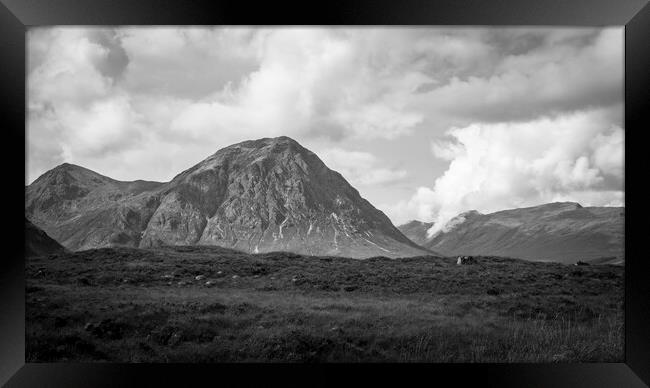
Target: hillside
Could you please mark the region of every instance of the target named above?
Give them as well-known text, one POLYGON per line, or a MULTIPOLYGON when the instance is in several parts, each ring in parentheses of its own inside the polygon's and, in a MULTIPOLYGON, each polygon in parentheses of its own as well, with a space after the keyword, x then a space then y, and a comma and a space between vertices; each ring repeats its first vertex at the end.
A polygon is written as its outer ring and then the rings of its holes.
POLYGON ((26 360, 30 362, 85 361, 134 362, 354 362, 365 361, 396 362, 621 362, 623 358, 623 267, 610 265, 582 266, 532 262, 496 257, 477 257, 474 265, 456 265, 454 258, 425 256, 402 259, 375 258, 360 260, 338 257, 313 257, 280 252, 253 255, 217 247, 176 247, 148 249, 106 248, 27 260, 26 277, 26 360))
POLYGON ((53 254, 60 254, 65 253, 65 248, 56 241, 51 238, 43 231, 34 225, 25 217, 25 257, 39 256, 53 254))

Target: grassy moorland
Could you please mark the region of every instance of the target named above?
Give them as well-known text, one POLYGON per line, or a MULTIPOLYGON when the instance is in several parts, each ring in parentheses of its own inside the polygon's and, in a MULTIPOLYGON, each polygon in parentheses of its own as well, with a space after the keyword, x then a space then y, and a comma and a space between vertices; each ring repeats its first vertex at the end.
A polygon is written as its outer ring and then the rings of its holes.
POLYGON ((453 258, 421 257, 395 260, 384 258, 362 260, 328 257, 309 257, 285 253, 250 255, 215 247, 174 247, 148 250, 126 249, 102 249, 26 259, 26 356, 27 362, 79 361, 160 362, 210 362, 233 361, 318 362, 396 361, 409 362, 620 362, 623 357, 623 267, 611 265, 572 266, 492 257, 478 257, 476 263, 458 266, 453 258))

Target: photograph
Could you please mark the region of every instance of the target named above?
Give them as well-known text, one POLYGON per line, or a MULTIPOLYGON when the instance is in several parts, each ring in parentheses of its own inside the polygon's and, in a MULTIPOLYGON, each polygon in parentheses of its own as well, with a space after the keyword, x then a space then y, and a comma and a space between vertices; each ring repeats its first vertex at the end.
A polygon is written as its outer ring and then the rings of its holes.
POLYGON ((625 363, 625 148, 625 27, 499 26, 103 26, 52 25, 27 27, 25 41, 25 363, 625 363))

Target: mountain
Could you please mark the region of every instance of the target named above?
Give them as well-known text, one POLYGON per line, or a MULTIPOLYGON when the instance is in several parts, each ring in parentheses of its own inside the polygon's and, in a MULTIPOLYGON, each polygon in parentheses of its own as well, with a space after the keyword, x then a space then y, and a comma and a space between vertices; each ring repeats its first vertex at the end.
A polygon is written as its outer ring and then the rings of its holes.
MULTIPOLYGON (((598 262, 621 262, 624 257, 624 207, 582 207, 579 203, 563 202, 545 204, 539 206, 507 210, 486 214, 473 211, 462 213, 450 221, 440 233, 423 241, 417 240, 424 246, 445 255, 489 255, 520 258, 530 260, 544 260, 572 263, 580 260, 598 262)), ((426 232, 430 225, 424 224, 419 228, 399 227, 404 233, 419 236, 426 232)))
POLYGON ((421 245, 427 243, 429 239, 427 233, 428 230, 433 226, 433 222, 425 222, 414 220, 404 224, 397 227, 404 235, 417 244, 421 245))
POLYGON ((148 219, 158 205, 154 193, 165 185, 161 183, 141 181, 123 182, 109 178, 79 166, 65 163, 42 175, 26 188, 25 212, 32 222, 69 249, 76 250, 115 245, 137 246, 143 229, 148 219))
POLYGON ((276 251, 289 251, 302 254, 344 256, 362 258, 381 255, 392 257, 412 256, 432 253, 407 239, 383 213, 372 206, 338 173, 328 168, 315 154, 288 137, 279 137, 247 141, 224 148, 165 183, 140 181, 130 182, 117 181, 79 166, 64 164, 45 173, 26 189, 26 212, 33 221, 69 249, 76 250, 110 246, 152 247, 163 245, 216 245, 252 253, 276 251))
POLYGON ((46 255, 56 253, 65 253, 65 249, 56 241, 51 238, 43 231, 34 225, 25 217, 25 256, 29 257, 46 255))

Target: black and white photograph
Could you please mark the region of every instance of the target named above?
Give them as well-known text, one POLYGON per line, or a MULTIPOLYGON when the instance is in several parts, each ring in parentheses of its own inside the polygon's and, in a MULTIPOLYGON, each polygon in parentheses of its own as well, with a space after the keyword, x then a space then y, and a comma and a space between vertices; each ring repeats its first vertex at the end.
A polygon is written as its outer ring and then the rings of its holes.
POLYGON ((148 363, 624 363, 625 190, 624 27, 490 26, 277 26, 52 26, 28 27, 26 36, 25 223, 25 361, 30 363, 77 362, 148 363))

